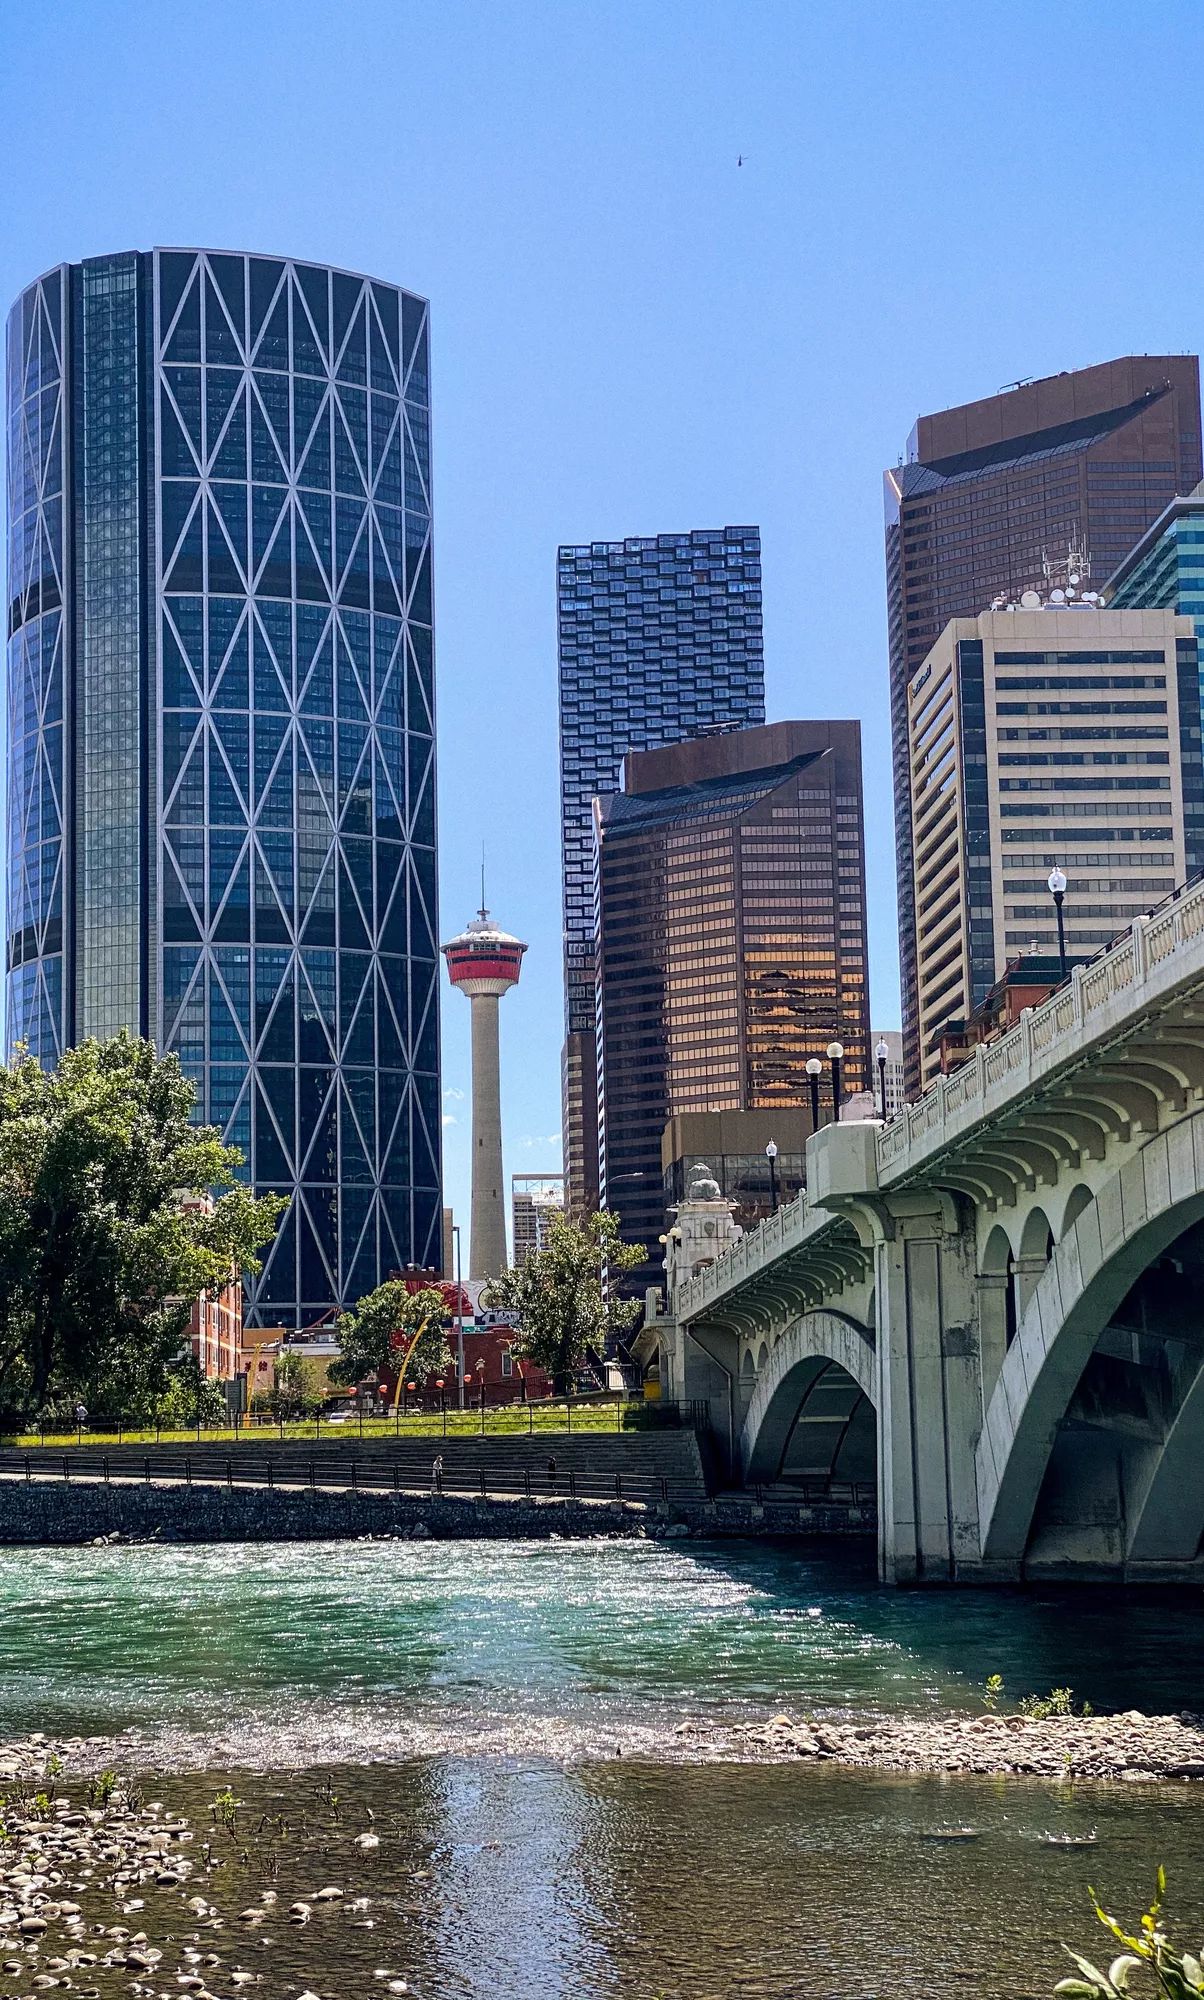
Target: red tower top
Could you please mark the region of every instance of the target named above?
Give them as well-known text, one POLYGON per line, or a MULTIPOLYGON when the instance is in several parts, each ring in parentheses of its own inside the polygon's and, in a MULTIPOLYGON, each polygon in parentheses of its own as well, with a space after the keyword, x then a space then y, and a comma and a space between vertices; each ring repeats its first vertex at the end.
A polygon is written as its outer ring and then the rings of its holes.
POLYGON ((518 982, 526 944, 500 929, 483 906, 476 918, 468 924, 464 932, 442 947, 452 984, 471 998, 481 994, 502 995, 518 982))

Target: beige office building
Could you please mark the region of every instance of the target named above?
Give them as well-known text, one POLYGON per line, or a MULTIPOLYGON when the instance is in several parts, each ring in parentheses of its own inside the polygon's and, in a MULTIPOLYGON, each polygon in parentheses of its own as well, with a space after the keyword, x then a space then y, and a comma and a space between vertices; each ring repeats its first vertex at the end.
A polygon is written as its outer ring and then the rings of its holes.
POLYGON ((950 620, 907 691, 919 1012, 923 1082, 940 1067, 935 1043, 943 1025, 971 1014, 1012 958, 1024 952, 1057 956, 1056 910, 1047 879, 1056 865, 1068 879, 1063 909, 1067 957, 1087 958, 1204 864, 1204 773, 1201 766, 1200 687, 1194 622, 1169 610, 1109 610, 1092 603, 1045 603, 1031 592, 1022 606, 950 620))

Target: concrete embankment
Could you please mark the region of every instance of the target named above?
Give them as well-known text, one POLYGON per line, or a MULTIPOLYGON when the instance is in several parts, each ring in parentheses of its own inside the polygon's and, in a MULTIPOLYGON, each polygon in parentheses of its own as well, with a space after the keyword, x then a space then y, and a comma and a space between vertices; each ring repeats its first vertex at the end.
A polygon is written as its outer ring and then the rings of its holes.
POLYGON ((850 1523, 849 1509, 815 1504, 758 1505, 741 1498, 648 1504, 624 1501, 461 1496, 284 1485, 260 1486, 129 1480, 100 1481, 42 1475, 0 1477, 0 1545, 80 1545, 103 1539, 205 1543, 400 1537, 411 1539, 529 1539, 645 1536, 649 1538, 743 1537, 870 1532, 871 1521, 850 1523))

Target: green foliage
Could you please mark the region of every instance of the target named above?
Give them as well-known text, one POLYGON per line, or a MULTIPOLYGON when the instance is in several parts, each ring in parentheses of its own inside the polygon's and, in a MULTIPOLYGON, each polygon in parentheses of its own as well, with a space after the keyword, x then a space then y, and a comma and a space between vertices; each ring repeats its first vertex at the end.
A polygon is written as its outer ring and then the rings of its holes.
POLYGON ((330 1371, 331 1381, 351 1386, 387 1369, 395 1370, 405 1361, 408 1377, 419 1382, 452 1368, 452 1358, 446 1339, 447 1305, 442 1291, 430 1286, 411 1293, 403 1281, 394 1278, 361 1299, 354 1311, 343 1313, 336 1323, 341 1355, 330 1371))
POLYGON ((1160 1919, 1166 1884, 1164 1869, 1158 1868, 1154 1901, 1140 1919, 1138 1935, 1130 1935, 1101 1906, 1093 1890, 1089 1891, 1097 1918, 1124 1950, 1103 1970, 1075 1952, 1067 1950, 1080 1975, 1059 1982, 1054 1991, 1059 1994, 1077 1996, 1077 2000, 1132 2000, 1131 1978, 1135 1973, 1144 1975, 1140 1992, 1164 1996, 1164 2000, 1189 2000, 1204 1994, 1204 1954, 1177 1953, 1171 1948, 1160 1919))
POLYGON ((276 1358, 273 1369, 273 1386, 265 1400, 271 1414, 286 1421, 313 1415, 321 1408, 323 1400, 318 1369, 313 1359, 284 1348, 276 1358))
POLYGON ((87 1793, 89 1805, 95 1809, 105 1809, 112 1802, 118 1782, 116 1773, 109 1768, 93 1776, 89 1784, 87 1793))
POLYGON ((619 1280, 646 1260, 646 1248, 622 1243, 618 1215, 600 1211, 577 1225, 562 1215, 552 1215, 544 1247, 530 1253, 520 1269, 510 1269, 491 1281, 482 1298, 487 1306, 515 1311, 520 1319, 516 1349, 561 1384, 573 1377, 591 1347, 604 1351, 610 1338, 630 1331, 643 1316, 643 1302, 619 1295, 619 1280))
POLYGON ((236 1828, 238 1812, 242 1803, 228 1787, 216 1795, 210 1806, 210 1813, 215 1822, 233 1834, 236 1828))
POLYGON ((55 1070, 47 1073, 22 1049, 0 1071, 0 1406, 10 1413, 37 1413, 57 1399, 79 1397, 91 1410, 137 1408, 164 1395, 197 1293, 226 1283, 233 1266, 254 1271, 286 1205, 276 1197, 257 1198, 237 1180, 238 1152, 222 1144, 218 1131, 190 1123, 196 1093, 174 1055, 159 1059, 151 1043, 124 1034, 104 1043, 90 1041, 66 1052, 55 1070))
POLYGON ((1073 1698, 1073 1690, 1068 1687, 1055 1687, 1043 1696, 1028 1694, 1019 1698, 1018 1707, 1021 1714, 1036 1720, 1042 1720, 1057 1716, 1069 1717, 1076 1714, 1089 1715, 1092 1711, 1089 1703, 1085 1703, 1076 1711, 1073 1698))
MULTIPOLYGON (((170 1366, 167 1389, 146 1415, 149 1421, 165 1430, 182 1430, 200 1424, 211 1429, 229 1423, 229 1408, 222 1384, 203 1375, 196 1357, 189 1353, 170 1366)), ((135 1410, 132 1414, 136 1421, 142 1418, 143 1412, 135 1410)))
MULTIPOLYGON (((1019 1697, 1016 1704, 1017 1712, 1030 1719, 1043 1720, 1055 1717, 1090 1716, 1093 1712, 1090 1702, 1083 1702, 1076 1710, 1072 1689, 1068 1687, 1055 1687, 1044 1695, 1029 1693, 1019 1697)), ((1004 1689, 1002 1675, 993 1674, 986 1680, 981 1698, 984 1709, 990 1712, 998 1712, 1004 1689)))

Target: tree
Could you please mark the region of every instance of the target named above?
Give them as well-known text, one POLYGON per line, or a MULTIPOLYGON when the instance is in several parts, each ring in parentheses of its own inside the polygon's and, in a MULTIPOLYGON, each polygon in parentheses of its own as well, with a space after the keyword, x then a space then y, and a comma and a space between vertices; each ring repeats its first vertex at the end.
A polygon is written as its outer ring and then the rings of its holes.
POLYGON ((171 1364, 179 1358, 194 1299, 202 1289, 219 1290, 237 1268, 253 1274, 287 1204, 275 1196, 257 1198, 236 1177, 242 1156, 213 1129, 191 1123, 196 1093, 174 1054, 160 1058, 149 1041, 123 1034, 102 1044, 92 1040, 66 1052, 54 1070, 45 1072, 22 1048, 0 1072, 0 1405, 13 1412, 35 1412, 56 1396, 76 1393, 91 1409, 132 1408, 154 1402, 166 1392, 171 1364))
POLYGON ((514 1310, 520 1323, 516 1349, 550 1375, 558 1388, 568 1387, 590 1349, 605 1351, 609 1341, 633 1328, 643 1314, 643 1302, 619 1295, 617 1281, 646 1260, 645 1246, 622 1243, 618 1215, 600 1211, 577 1225, 561 1215, 552 1215, 544 1247, 529 1253, 521 1268, 509 1269, 490 1282, 481 1298, 488 1307, 514 1310))
POLYGON ((271 1415, 287 1420, 315 1414, 322 1406, 318 1369, 313 1359, 285 1348, 277 1356, 273 1370, 273 1387, 267 1399, 271 1415))
POLYGON ((203 1375, 196 1357, 190 1352, 169 1367, 167 1388, 147 1414, 147 1419, 166 1429, 190 1428, 197 1424, 216 1428, 229 1422, 229 1407, 222 1384, 203 1375))
POLYGON ((389 1280, 361 1299, 354 1310, 341 1315, 336 1324, 341 1354, 330 1370, 332 1381, 354 1385, 369 1376, 403 1367, 418 1380, 449 1370, 453 1361, 445 1337, 447 1306, 443 1292, 431 1286, 410 1292, 402 1279, 389 1280))

